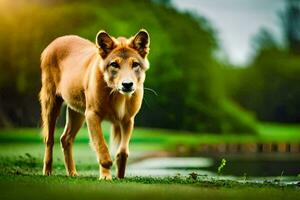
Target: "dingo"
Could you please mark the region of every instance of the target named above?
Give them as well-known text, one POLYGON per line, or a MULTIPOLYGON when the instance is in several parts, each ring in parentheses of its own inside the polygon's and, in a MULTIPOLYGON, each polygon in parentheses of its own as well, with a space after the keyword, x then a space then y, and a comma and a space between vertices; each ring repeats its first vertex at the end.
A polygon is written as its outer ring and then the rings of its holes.
POLYGON ((41 56, 42 86, 40 93, 40 97, 43 125, 43 131, 45 143, 45 149, 43 175, 50 175, 52 170, 52 152, 54 141, 54 133, 56 120, 63 102, 67 103, 67 112, 65 129, 61 137, 61 144, 64 155, 66 170, 70 176, 76 176, 77 173, 72 153, 73 142, 78 131, 81 127, 84 121, 86 121, 92 143, 97 155, 100 171, 100 179, 111 179, 111 174, 110 169, 112 165, 112 161, 101 128, 101 121, 108 120, 112 123, 111 136, 111 142, 115 145, 116 154, 117 178, 124 178, 127 158, 129 153, 128 146, 134 124, 134 118, 141 106, 143 97, 143 85, 145 78, 145 73, 149 66, 147 55, 149 51, 149 45, 150 41, 149 36, 146 30, 140 30, 136 35, 128 39, 122 37, 116 38, 112 37, 104 31, 100 31, 96 37, 96 44, 77 36, 65 36, 55 39, 43 52, 41 56))

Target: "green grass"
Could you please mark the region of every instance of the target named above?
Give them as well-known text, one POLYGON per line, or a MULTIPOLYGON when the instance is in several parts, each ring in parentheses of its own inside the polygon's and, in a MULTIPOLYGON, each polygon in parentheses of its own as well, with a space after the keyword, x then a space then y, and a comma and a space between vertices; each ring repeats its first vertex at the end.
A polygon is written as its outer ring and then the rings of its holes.
MULTIPOLYGON (((128 177, 124 180, 102 181, 98 181, 98 166, 96 160, 95 154, 87 144, 89 140, 86 128, 83 128, 76 139, 74 151, 79 177, 73 178, 67 177, 64 167, 62 154, 59 144, 59 136, 62 129, 57 129, 56 140, 56 144, 54 150, 54 176, 48 177, 43 177, 41 173, 44 147, 40 133, 40 129, 34 128, 23 128, 21 129, 6 129, 0 131, 0 199, 53 199, 57 198, 70 199, 94 198, 123 199, 182 199, 186 198, 193 199, 232 199, 236 198, 249 199, 257 198, 288 199, 296 199, 300 194, 299 187, 295 185, 291 186, 286 185, 277 180, 260 183, 252 183, 235 180, 222 179, 222 177, 198 176, 189 177, 179 176, 159 178, 151 177, 128 177)), ((259 125, 260 135, 235 135, 231 134, 225 135, 202 134, 156 129, 137 128, 134 133, 130 145, 132 156, 137 152, 162 150, 170 150, 179 144, 192 145, 197 145, 203 143, 270 141, 299 141, 300 125, 295 125, 263 124, 259 125)), ((104 124, 104 131, 107 140, 108 138, 109 128, 108 124, 104 124)), ((295 177, 295 181, 300 180, 295 177)))
POLYGON ((162 179, 148 178, 142 178, 136 177, 123 180, 103 181, 99 181, 93 177, 69 178, 62 176, 43 177, 41 176, 2 176, 0 179, 0 186, 1 190, 0 199, 57 199, 89 199, 93 198, 102 199, 186 199, 234 199, 238 198, 243 199, 251 199, 255 198, 264 199, 298 199, 300 191, 292 187, 283 187, 268 185, 261 187, 261 185, 243 185, 228 181, 206 181, 187 179, 182 180, 171 177, 162 179))
MULTIPOLYGON (((170 150, 180 144, 189 145, 194 145, 214 143, 239 143, 262 142, 300 142, 300 125, 266 124, 258 124, 259 133, 255 135, 251 134, 227 134, 197 133, 159 129, 143 128, 135 128, 131 142, 131 146, 133 149, 144 150, 170 150)), ((12 129, 8 129, 0 130, 0 143, 13 143, 17 142, 21 143, 36 142, 40 143, 42 139, 39 128, 14 128, 12 129)), ((76 138, 76 143, 89 143, 88 133, 86 127, 83 127, 76 138)), ((108 123, 104 123, 103 127, 106 139, 108 140, 110 127, 108 123)), ((59 143, 59 137, 64 129, 60 128, 56 130, 56 142, 59 143)))

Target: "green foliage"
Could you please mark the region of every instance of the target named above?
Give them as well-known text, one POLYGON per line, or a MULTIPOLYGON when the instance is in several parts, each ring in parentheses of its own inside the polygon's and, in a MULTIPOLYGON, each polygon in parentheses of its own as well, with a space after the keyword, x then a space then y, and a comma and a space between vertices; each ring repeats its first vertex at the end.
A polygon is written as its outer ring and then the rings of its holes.
MULTIPOLYGON (((180 13, 170 6, 169 1, 140 1, 116 0, 108 2, 104 1, 53 1, 49 0, 38 3, 34 1, 20 1, 18 5, 7 2, 7 10, 3 10, 0 15, 1 19, 0 24, 1 29, 0 36, 0 67, 0 90, 3 95, 0 105, 3 111, 0 115, 4 117, 14 125, 36 125, 39 117, 37 96, 40 86, 39 57, 42 50, 54 39, 59 36, 69 34, 76 34, 93 41, 97 32, 101 29, 108 31, 111 35, 117 36, 121 35, 130 36, 142 28, 146 28, 151 35, 150 58, 151 67, 147 75, 146 86, 157 91, 158 97, 146 90, 144 107, 138 116, 136 124, 146 126, 212 132, 256 132, 252 120, 240 120, 239 115, 247 115, 227 99, 224 94, 217 63, 213 56, 218 47, 218 43, 214 31, 207 20, 202 17, 196 16, 189 13, 180 13)), ((0 126, 4 124, 0 116, 0 126)))
POLYGON ((257 130, 255 118, 254 119, 253 113, 251 113, 241 107, 240 107, 232 101, 226 100, 225 100, 221 103, 220 107, 223 108, 223 112, 219 114, 222 116, 219 116, 220 121, 219 121, 222 132, 232 132, 247 133, 256 132, 257 130))
POLYGON ((292 55, 282 50, 272 48, 270 49, 264 49, 258 54, 250 68, 244 69, 240 74, 239 84, 234 94, 234 97, 242 106, 255 112, 258 118, 262 120, 285 122, 299 122, 300 118, 299 110, 300 108, 300 89, 299 85, 300 81, 300 60, 298 56, 292 55))

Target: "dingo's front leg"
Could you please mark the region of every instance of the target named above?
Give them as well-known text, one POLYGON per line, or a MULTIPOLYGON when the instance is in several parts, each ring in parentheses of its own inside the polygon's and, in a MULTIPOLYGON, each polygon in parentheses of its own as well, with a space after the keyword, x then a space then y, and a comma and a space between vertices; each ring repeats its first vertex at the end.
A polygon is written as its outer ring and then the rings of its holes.
POLYGON ((101 127, 101 119, 97 113, 93 111, 87 111, 86 114, 86 120, 89 131, 90 136, 95 150, 96 151, 99 164, 100 172, 100 179, 104 179, 109 180, 113 177, 111 177, 110 169, 112 165, 112 160, 111 160, 107 145, 104 138, 101 127))
POLYGON ((129 143, 133 129, 134 121, 133 119, 129 119, 131 120, 122 121, 121 124, 121 140, 117 155, 116 154, 117 173, 117 177, 120 178, 124 178, 127 160, 129 153, 129 143))

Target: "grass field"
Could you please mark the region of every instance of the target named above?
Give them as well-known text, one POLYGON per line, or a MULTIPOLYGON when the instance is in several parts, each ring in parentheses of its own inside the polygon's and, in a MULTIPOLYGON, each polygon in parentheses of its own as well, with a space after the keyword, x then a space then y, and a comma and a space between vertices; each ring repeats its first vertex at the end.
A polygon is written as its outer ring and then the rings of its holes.
MULTIPOLYGON (((60 133, 62 129, 57 130, 56 139, 56 143, 54 151, 54 176, 48 177, 43 177, 41 173, 43 153, 43 146, 39 129, 25 128, 21 129, 6 129, 0 131, 0 199, 51 199, 56 198, 71 199, 94 198, 125 199, 181 199, 185 198, 194 199, 230 199, 237 198, 248 199, 259 198, 288 199, 297 199, 300 194, 299 186, 295 185, 282 185, 279 179, 272 182, 250 183, 207 176, 189 177, 178 176, 161 178, 149 177, 128 177, 124 180, 102 181, 98 181, 98 168, 94 152, 89 148, 87 130, 83 128, 76 139, 74 151, 78 171, 80 176, 75 178, 70 178, 65 176, 65 172, 62 154, 58 141, 60 133)), ((147 129, 137 128, 131 141, 131 153, 134 157, 136 153, 161 150, 172 150, 177 144, 196 145, 203 143, 270 141, 300 141, 300 125, 285 125, 264 124, 259 125, 260 135, 246 135, 248 134, 235 135, 231 134, 227 135, 197 134, 185 132, 180 132, 156 129, 147 129)), ((104 124, 106 139, 108 136, 109 128, 108 124, 104 124)))
MULTIPOLYGON (((182 131, 176 131, 160 129, 140 128, 135 128, 131 142, 131 146, 133 149, 158 150, 160 149, 169 150, 173 148, 178 144, 193 145, 212 143, 218 143, 233 142, 237 143, 258 142, 300 142, 300 125, 298 124, 287 125, 275 124, 268 124, 264 123, 258 125, 259 134, 256 135, 244 133, 238 134, 223 134, 201 133, 201 134, 182 131)), ((6 129, 0 130, 0 143, 32 143, 38 142, 39 144, 42 140, 39 128, 12 128, 10 129, 6 129)), ((88 135, 86 127, 83 127, 80 131, 76 138, 76 143, 88 143, 89 141, 88 135)), ((104 122, 103 127, 105 136, 108 141, 109 135, 110 125, 104 122)), ((60 128, 56 130, 56 142, 59 143, 59 137, 64 129, 60 128)))
POLYGON ((223 181, 217 182, 196 181, 190 180, 180 181, 173 178, 156 179, 152 178, 128 178, 123 181, 115 180, 109 182, 99 181, 92 177, 69 178, 61 176, 48 177, 34 176, 2 176, 0 180, 1 193, 0 194, 0 199, 89 199, 93 198, 100 199, 187 199, 251 199, 255 198, 262 199, 297 199, 300 193, 299 188, 279 187, 270 186, 266 185, 262 186, 254 185, 238 185, 223 181))

